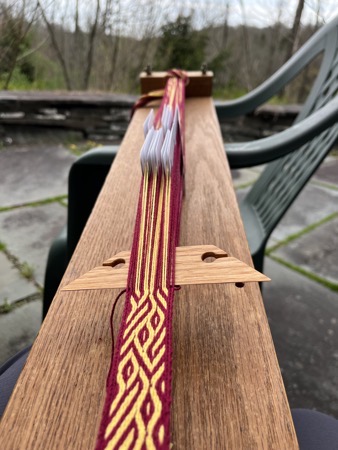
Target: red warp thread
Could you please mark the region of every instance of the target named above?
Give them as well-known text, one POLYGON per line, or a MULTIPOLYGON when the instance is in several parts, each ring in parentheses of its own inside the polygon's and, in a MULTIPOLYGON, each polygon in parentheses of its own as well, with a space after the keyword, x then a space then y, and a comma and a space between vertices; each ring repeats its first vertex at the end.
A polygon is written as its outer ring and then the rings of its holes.
POLYGON ((185 78, 173 73, 177 80, 169 79, 161 105, 155 119, 155 126, 159 126, 164 105, 170 103, 173 112, 178 105, 180 116, 179 130, 174 148, 174 157, 170 175, 160 168, 156 173, 146 173, 142 180, 136 217, 123 315, 115 348, 112 352, 111 366, 107 380, 106 398, 95 450, 130 448, 169 450, 170 446, 170 416, 172 361, 172 320, 175 284, 175 258, 179 237, 179 231, 183 186, 183 157, 184 151, 183 130, 185 78))

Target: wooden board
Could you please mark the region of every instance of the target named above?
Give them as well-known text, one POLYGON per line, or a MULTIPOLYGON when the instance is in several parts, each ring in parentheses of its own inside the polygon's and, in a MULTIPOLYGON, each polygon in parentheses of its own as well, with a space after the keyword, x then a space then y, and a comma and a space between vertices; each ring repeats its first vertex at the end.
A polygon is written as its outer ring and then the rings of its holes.
MULTIPOLYGON (((204 74, 200 71, 188 71, 189 78, 189 82, 186 87, 186 97, 210 97, 212 94, 212 88, 213 72, 208 71, 204 74)), ((152 72, 150 76, 145 72, 140 73, 141 94, 147 94, 152 91, 160 90, 165 88, 166 83, 168 76, 168 72, 152 72)))
MULTIPOLYGON (((260 282, 271 281, 268 277, 235 258, 230 256, 224 251, 212 245, 204 245, 202 246, 188 246, 176 248, 175 276, 175 281, 176 285, 191 285, 229 283, 239 283, 242 288, 243 283, 252 282, 260 282)), ((130 261, 130 251, 123 251, 105 261, 99 266, 80 276, 80 277, 61 289, 66 291, 89 289, 103 289, 126 288, 130 261)))
MULTIPOLYGON (((171 420, 173 449, 280 449, 290 450, 298 448, 294 429, 258 285, 251 282, 240 290, 233 285, 186 286, 176 293, 173 323, 173 398, 171 420)), ((0 425, 2 448, 10 450, 94 449, 105 394, 105 382, 111 358, 111 343, 109 319, 113 301, 119 290, 58 292, 44 322, 0 425)), ((206 98, 188 100, 186 107, 186 187, 182 214, 181 245, 214 244, 250 265, 251 260, 239 213, 212 100, 206 98)), ((139 151, 142 138, 142 124, 148 111, 141 110, 136 113, 62 282, 65 285, 118 252, 131 247, 132 237, 140 179, 139 151)), ((122 302, 113 327, 117 333, 122 302)))

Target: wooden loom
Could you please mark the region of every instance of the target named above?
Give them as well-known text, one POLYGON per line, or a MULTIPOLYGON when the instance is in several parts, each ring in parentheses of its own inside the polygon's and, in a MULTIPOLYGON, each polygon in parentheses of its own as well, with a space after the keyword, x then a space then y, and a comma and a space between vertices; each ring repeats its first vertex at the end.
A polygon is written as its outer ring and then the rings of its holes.
MULTIPOLYGON (((173 399, 171 427, 174 448, 283 448, 288 449, 297 448, 297 442, 265 314, 257 284, 249 283, 239 290, 234 284, 195 286, 186 287, 176 294, 174 322, 173 399)), ((23 444, 28 448, 93 448, 103 403, 105 378, 110 359, 109 323, 103 319, 108 316, 111 305, 112 293, 106 290, 92 291, 87 289, 75 292, 60 290, 43 325, 3 420, 1 435, 5 437, 6 448, 16 448, 23 444), (15 425, 16 434, 7 432, 15 425)), ((205 98, 190 98, 186 104, 186 194, 184 202, 181 232, 181 244, 216 244, 247 265, 251 264, 250 257, 232 186, 230 173, 224 154, 221 136, 211 98, 204 92, 205 98)), ((146 115, 146 108, 136 112, 101 194, 62 282, 63 287, 124 248, 130 248, 137 193, 140 177, 138 154, 142 140, 142 123, 146 115), (125 189, 126 179, 135 181, 125 189)), ((218 254, 219 250, 199 248, 198 255, 218 254)), ((219 258, 212 264, 204 265, 211 268, 232 258, 219 258)), ((201 86, 208 79, 197 74, 196 83, 201 86)), ((254 281, 249 278, 230 281, 254 281)), ((151 77, 142 77, 148 81, 151 77)))

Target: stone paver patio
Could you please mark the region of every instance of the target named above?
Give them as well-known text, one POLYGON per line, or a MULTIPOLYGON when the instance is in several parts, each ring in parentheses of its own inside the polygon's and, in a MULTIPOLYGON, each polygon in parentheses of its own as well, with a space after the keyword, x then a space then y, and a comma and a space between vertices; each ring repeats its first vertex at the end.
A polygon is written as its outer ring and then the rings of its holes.
MULTIPOLYGON (((288 212, 273 234, 269 242, 265 266, 267 275, 274 281, 264 286, 263 297, 277 353, 291 406, 314 408, 338 416, 338 194, 338 157, 331 157, 326 160, 288 212)), ((65 145, 34 143, 0 148, 0 363, 33 341, 41 322, 43 279, 48 250, 54 238, 66 222, 67 173, 76 156, 65 145)), ((260 168, 232 172, 238 196, 242 197, 259 175, 260 168)))

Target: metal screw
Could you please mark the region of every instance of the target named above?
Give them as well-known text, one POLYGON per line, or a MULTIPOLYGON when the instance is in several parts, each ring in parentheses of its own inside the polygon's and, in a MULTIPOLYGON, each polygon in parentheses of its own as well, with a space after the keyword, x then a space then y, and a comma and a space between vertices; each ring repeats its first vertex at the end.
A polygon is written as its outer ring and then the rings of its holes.
POLYGON ((148 64, 144 70, 145 70, 145 71, 148 76, 152 74, 152 68, 150 64, 148 64))

